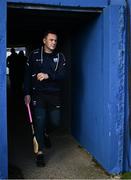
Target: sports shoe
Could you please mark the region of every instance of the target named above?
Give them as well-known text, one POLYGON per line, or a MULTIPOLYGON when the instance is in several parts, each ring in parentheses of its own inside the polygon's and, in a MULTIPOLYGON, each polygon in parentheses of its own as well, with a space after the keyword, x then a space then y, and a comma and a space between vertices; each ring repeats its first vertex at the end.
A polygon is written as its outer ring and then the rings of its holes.
POLYGON ((44 155, 42 154, 37 154, 36 159, 36 165, 39 167, 44 167, 45 166, 44 155))

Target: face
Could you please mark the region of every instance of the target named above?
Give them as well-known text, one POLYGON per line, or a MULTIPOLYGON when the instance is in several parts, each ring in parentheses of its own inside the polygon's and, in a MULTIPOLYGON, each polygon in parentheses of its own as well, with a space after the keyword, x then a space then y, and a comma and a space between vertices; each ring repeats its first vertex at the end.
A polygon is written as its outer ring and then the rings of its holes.
POLYGON ((50 33, 43 39, 44 47, 45 52, 53 52, 51 51, 55 50, 57 43, 57 35, 56 34, 52 34, 50 33))

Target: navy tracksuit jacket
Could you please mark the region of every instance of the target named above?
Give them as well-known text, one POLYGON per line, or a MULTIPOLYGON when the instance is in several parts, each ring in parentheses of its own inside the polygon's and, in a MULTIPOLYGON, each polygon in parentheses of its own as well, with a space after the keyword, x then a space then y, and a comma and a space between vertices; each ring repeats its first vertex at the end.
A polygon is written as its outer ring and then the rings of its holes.
POLYGON ((54 93, 59 93, 61 90, 61 83, 64 78, 65 78, 66 72, 66 63, 64 55, 62 53, 58 53, 54 52, 50 54, 43 52, 43 46, 42 48, 34 50, 30 55, 26 66, 24 86, 24 95, 29 95, 33 93, 31 92, 37 92, 54 93), (47 73, 49 77, 49 79, 41 81, 38 81, 36 77, 39 72, 47 73))

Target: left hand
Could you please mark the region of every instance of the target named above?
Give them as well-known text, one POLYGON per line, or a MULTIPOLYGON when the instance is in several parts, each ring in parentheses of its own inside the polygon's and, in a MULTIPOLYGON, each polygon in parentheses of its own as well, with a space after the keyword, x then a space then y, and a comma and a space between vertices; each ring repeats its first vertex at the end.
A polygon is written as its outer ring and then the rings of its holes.
POLYGON ((44 80, 48 79, 49 77, 47 73, 38 73, 37 76, 37 80, 41 81, 44 80))

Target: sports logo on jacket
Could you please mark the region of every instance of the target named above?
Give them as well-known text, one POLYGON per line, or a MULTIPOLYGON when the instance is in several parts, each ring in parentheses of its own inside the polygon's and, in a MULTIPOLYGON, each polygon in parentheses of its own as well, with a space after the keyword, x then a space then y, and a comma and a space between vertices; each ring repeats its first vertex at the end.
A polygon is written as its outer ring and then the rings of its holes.
POLYGON ((53 60, 56 64, 58 62, 58 58, 53 58, 53 60))

